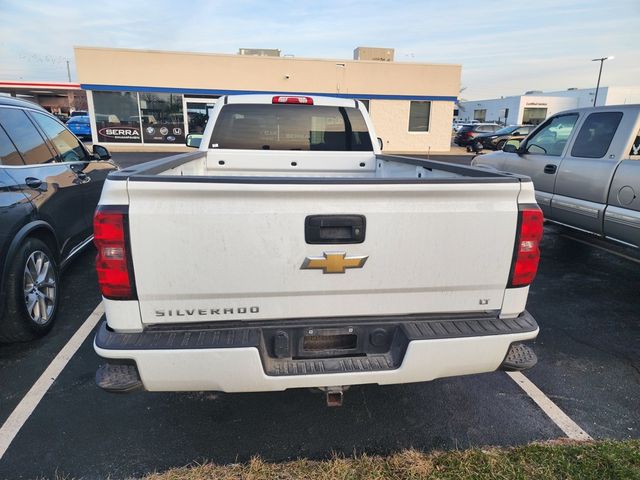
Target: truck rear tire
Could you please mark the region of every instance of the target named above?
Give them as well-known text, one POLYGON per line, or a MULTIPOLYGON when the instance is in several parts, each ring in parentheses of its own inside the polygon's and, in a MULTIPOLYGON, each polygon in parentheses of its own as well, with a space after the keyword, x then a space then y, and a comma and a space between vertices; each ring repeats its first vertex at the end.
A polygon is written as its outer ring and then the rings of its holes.
POLYGON ((7 266, 7 274, 4 285, 4 310, 0 319, 0 342, 24 342, 43 336, 52 328, 59 304, 59 269, 56 259, 51 250, 43 241, 35 238, 27 238, 19 248, 7 266))

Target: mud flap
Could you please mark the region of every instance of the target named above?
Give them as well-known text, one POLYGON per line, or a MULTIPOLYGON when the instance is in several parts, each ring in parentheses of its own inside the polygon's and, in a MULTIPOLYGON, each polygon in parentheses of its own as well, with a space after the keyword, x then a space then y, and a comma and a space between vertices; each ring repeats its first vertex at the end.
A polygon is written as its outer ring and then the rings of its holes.
POLYGON ((106 391, 117 393, 127 393, 142 389, 143 387, 137 368, 135 364, 117 364, 107 363, 101 365, 98 369, 96 373, 95 379, 98 386, 106 391))
POLYGON ((536 365, 537 361, 537 357, 533 349, 521 343, 515 343, 510 345, 508 352, 500 368, 501 370, 510 371, 520 371, 529 369, 536 365))

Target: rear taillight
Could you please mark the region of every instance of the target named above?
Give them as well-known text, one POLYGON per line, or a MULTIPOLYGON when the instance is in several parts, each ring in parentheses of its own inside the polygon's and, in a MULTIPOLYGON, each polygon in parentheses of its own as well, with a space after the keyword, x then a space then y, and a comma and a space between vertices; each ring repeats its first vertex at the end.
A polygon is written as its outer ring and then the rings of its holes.
POLYGON ((539 246, 543 233, 543 213, 537 205, 521 205, 519 210, 518 229, 514 251, 509 287, 521 287, 529 285, 534 279, 536 275, 540 256, 539 246))
POLYGON ((465 135, 468 137, 473 137, 474 133, 471 131, 467 131, 469 132, 465 132, 465 135))
POLYGON ((296 104, 313 105, 313 100, 311 97, 301 96, 275 96, 271 99, 273 104, 296 104))
POLYGON ((94 216, 94 242, 98 251, 96 262, 96 267, 100 289, 105 298, 117 300, 130 300, 135 298, 132 266, 129 262, 128 247, 128 218, 127 207, 119 206, 98 206, 94 216))

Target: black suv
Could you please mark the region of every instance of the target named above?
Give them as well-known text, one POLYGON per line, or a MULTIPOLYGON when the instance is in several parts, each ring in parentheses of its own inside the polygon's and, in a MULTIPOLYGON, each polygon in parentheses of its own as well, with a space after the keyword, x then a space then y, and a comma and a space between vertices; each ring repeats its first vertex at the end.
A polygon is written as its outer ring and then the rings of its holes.
POLYGON ((92 217, 100 196, 103 184, 108 173, 117 169, 106 148, 95 145, 92 153, 55 117, 34 103, 0 96, 0 342, 25 341, 44 335, 52 326, 60 299, 60 271, 76 254, 92 241, 92 217))
POLYGON ((536 127, 532 125, 511 125, 496 131, 495 133, 491 133, 480 135, 475 138, 476 142, 481 144, 482 148, 486 148, 496 150, 501 150, 508 140, 523 140, 536 127))
POLYGON ((454 138, 454 143, 460 146, 475 145, 475 138, 480 135, 491 134, 502 128, 500 125, 491 123, 480 123, 476 124, 466 124, 462 126, 454 138))

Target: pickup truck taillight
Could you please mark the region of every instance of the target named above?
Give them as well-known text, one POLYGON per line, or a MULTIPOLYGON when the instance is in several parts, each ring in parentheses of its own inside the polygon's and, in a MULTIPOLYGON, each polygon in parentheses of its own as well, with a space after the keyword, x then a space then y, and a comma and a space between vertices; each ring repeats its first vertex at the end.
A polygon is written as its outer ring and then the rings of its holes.
POLYGON ((273 104, 294 104, 313 105, 313 98, 304 96, 275 96, 271 99, 273 104))
POLYGON ((520 205, 518 221, 518 229, 514 251, 509 287, 521 287, 529 285, 536 276, 540 255, 539 245, 543 234, 543 213, 537 205, 520 205))
POLYGON ((93 226, 94 230, 94 242, 98 251, 96 262, 96 267, 100 289, 103 296, 108 299, 121 300, 130 300, 135 298, 132 266, 129 261, 128 222, 128 208, 124 206, 98 206, 94 216, 93 226))

